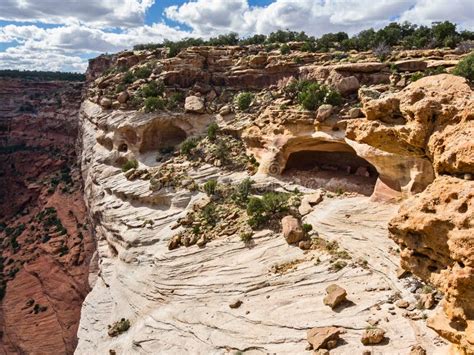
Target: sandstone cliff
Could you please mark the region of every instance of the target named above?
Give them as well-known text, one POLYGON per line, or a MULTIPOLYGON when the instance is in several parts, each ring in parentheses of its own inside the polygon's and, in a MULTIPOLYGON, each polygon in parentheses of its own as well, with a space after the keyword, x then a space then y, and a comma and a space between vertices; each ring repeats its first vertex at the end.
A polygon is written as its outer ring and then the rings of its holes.
POLYGON ((1 78, 0 83, 0 183, 1 289, 0 325, 1 329, 0 352, 7 354, 72 354, 77 344, 77 330, 82 302, 89 290, 88 278, 90 261, 95 248, 83 199, 82 187, 75 148, 78 125, 78 111, 81 99, 82 83, 50 82, 1 78))
POLYGON ((304 353, 306 330, 318 326, 335 326, 344 330, 344 340, 331 353, 346 353, 365 349, 359 339, 367 326, 384 328, 386 340, 380 349, 385 353, 409 353, 411 346, 420 345, 432 353, 445 353, 445 343, 428 326, 466 353, 472 352, 472 231, 471 194, 472 155, 472 90, 465 80, 445 73, 415 81, 412 72, 439 67, 449 71, 459 58, 452 52, 395 51, 387 64, 378 62, 371 52, 340 55, 333 53, 302 53, 295 45, 289 55, 252 46, 188 48, 172 59, 163 50, 120 53, 115 56, 103 56, 90 63, 88 94, 81 108, 82 169, 87 205, 98 244, 99 274, 84 304, 79 331, 78 355, 95 352, 128 353, 212 353, 253 352, 304 353), (251 194, 262 197, 266 191, 276 191, 290 197, 289 212, 314 228, 314 232, 296 232, 299 247, 288 245, 277 223, 252 231, 247 222, 251 212, 235 202, 239 184, 248 176, 255 182, 251 194), (301 110, 294 90, 302 79, 322 83, 344 95, 339 102, 321 104, 317 111, 301 110), (350 302, 335 313, 322 303, 326 286, 336 281, 347 289, 350 302), (399 256, 404 266, 430 285, 413 278, 397 279, 399 256), (431 309, 443 295, 430 288, 434 285, 445 295, 441 306, 431 309), (210 134, 207 127, 217 122, 217 133, 210 134), (401 250, 387 236, 387 224, 391 235, 401 250), (401 209, 397 215, 398 204, 405 199, 401 209))

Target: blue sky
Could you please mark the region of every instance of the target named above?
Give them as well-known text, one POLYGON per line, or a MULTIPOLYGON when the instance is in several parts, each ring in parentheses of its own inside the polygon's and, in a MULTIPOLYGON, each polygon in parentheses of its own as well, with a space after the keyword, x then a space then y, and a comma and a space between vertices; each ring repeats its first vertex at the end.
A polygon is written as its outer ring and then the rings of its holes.
POLYGON ((474 6, 471 0, 271 0, 109 0, 105 1, 91 0, 0 0, 0 68, 73 71, 84 72, 87 66, 87 60, 104 52, 114 52, 129 48, 138 43, 159 42, 165 39, 175 40, 186 37, 208 37, 233 31, 245 36, 260 33, 266 34, 279 29, 288 29, 305 32, 317 36, 328 32, 343 31, 353 34, 370 27, 379 28, 395 20, 429 25, 432 21, 449 20, 456 23, 463 29, 474 30, 474 6))

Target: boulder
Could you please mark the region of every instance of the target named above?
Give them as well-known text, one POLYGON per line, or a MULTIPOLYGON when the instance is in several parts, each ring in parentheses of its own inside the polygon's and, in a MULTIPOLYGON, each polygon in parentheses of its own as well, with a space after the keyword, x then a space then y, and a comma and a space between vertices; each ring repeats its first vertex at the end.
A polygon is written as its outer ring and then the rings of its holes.
POLYGON ((395 62, 395 65, 398 71, 402 71, 402 72, 406 71, 413 72, 422 71, 426 70, 427 66, 427 62, 426 62, 422 60, 415 59, 413 60, 404 60, 395 62))
POLYGON ((430 292, 431 293, 425 293, 420 295, 419 304, 423 309, 431 309, 435 304, 435 300, 434 293, 430 292))
POLYGON ((426 355, 427 353, 425 349, 422 346, 418 345, 413 345, 410 350, 410 354, 408 355, 426 355))
POLYGON ((326 289, 327 295, 324 297, 323 301, 325 305, 329 306, 333 309, 337 307, 339 305, 346 300, 347 293, 345 289, 335 284, 330 284, 326 289))
POLYGON ((324 121, 331 116, 333 110, 333 106, 329 104, 324 104, 320 106, 317 111, 316 119, 318 122, 322 122, 324 121))
POLYGON ((119 93, 117 97, 117 101, 121 103, 125 103, 128 100, 129 96, 128 92, 126 91, 122 91, 124 92, 119 93))
POLYGON ((112 100, 106 97, 102 97, 104 98, 101 98, 100 102, 100 106, 101 106, 106 109, 110 109, 112 106, 112 100))
POLYGON ((363 345, 373 345, 378 344, 382 342, 385 336, 385 332, 383 329, 377 328, 371 328, 365 330, 362 336, 361 341, 363 345))
POLYGON ((316 327, 307 331, 307 341, 311 344, 312 348, 316 351, 320 349, 328 349, 328 342, 333 341, 338 341, 341 333, 341 329, 336 327, 316 327))
POLYGON ((181 243, 181 235, 174 235, 170 240, 170 241, 168 245, 168 249, 171 250, 175 249, 179 247, 181 243))
POLYGON ((301 224, 300 220, 292 216, 286 216, 281 220, 282 228, 282 233, 288 244, 293 244, 305 239, 305 236, 301 224))
POLYGON ((300 206, 298 207, 299 213, 303 216, 311 212, 312 211, 314 206, 320 203, 323 199, 321 191, 320 191, 307 195, 305 195, 301 200, 300 206))
POLYGON ((352 93, 357 92, 360 87, 359 80, 354 76, 343 76, 335 72, 328 78, 330 85, 339 92, 343 95, 347 95, 352 93))
POLYGON ((361 109, 357 107, 353 107, 355 108, 351 108, 348 113, 351 118, 358 118, 363 117, 363 114, 361 109))
POLYGON ((195 96, 187 96, 185 100, 185 106, 184 104, 185 110, 186 112, 199 113, 204 113, 205 111, 205 107, 203 99, 199 97, 195 96))
POLYGON ((230 308, 233 309, 239 308, 242 304, 243 302, 239 299, 232 301, 229 305, 230 308))

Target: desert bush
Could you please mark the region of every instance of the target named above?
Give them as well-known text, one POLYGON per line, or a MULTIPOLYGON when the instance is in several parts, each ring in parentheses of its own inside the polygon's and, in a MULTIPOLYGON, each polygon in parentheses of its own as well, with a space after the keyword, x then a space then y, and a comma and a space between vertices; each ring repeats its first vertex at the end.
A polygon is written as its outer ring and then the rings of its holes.
POLYGON ((286 44, 282 44, 280 47, 280 52, 282 55, 286 55, 290 53, 291 51, 290 47, 286 44))
POLYGON ((248 92, 242 92, 237 96, 236 101, 238 109, 242 111, 246 111, 250 106, 251 103, 253 99, 253 94, 248 92))
POLYGON ((474 81, 474 52, 473 52, 467 56, 460 61, 456 66, 453 72, 453 74, 461 76, 471 81, 474 81))
POLYGON ((203 186, 204 190, 208 196, 212 196, 215 195, 217 187, 217 180, 213 179, 209 179, 203 186))
POLYGON ((302 226, 303 231, 306 235, 310 233, 309 232, 313 229, 313 226, 310 224, 306 223, 305 222, 302 226))
POLYGON ((122 80, 122 84, 124 84, 124 85, 133 83, 135 80, 136 79, 134 74, 130 71, 127 71, 123 77, 122 80))
POLYGON ((183 154, 189 156, 192 150, 197 147, 198 141, 196 138, 192 137, 190 137, 183 141, 180 146, 180 150, 181 154, 183 154))
POLYGON ((212 142, 215 141, 216 137, 217 137, 217 133, 219 129, 217 123, 213 122, 208 127, 207 131, 207 135, 208 139, 212 142))
POLYGON ((391 54, 391 47, 387 44, 384 42, 380 42, 373 48, 373 52, 376 57, 382 62, 384 62, 391 54))
POLYGON ((154 112, 158 110, 163 110, 165 107, 165 102, 162 98, 158 97, 147 97, 144 102, 144 109, 146 113, 154 112))
POLYGON ((238 204, 243 205, 241 204, 246 204, 248 201, 252 186, 253 182, 250 178, 246 178, 239 184, 237 186, 232 196, 232 199, 238 204))
POLYGON ((263 195, 262 200, 263 205, 265 212, 270 214, 282 212, 286 211, 288 208, 288 194, 282 193, 272 192, 268 192, 263 195))
POLYGON ((131 159, 124 163, 122 167, 122 171, 125 172, 131 169, 135 169, 138 168, 138 161, 134 159, 131 159))
POLYGON ((206 223, 212 226, 216 225, 218 220, 216 204, 214 203, 208 203, 202 210, 202 216, 206 223))
POLYGON ((164 92, 165 87, 163 82, 151 81, 151 82, 143 86, 141 90, 143 94, 144 97, 152 97, 161 96, 164 92))
POLYGON ((152 73, 152 69, 148 66, 144 66, 137 68, 134 72, 134 76, 138 79, 144 79, 148 78, 151 74, 152 73))

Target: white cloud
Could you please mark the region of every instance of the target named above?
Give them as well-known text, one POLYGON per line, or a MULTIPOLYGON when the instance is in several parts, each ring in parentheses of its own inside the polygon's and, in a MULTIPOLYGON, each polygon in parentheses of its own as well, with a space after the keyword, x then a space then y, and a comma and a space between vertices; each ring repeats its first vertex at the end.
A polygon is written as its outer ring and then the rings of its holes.
POLYGON ((474 4, 472 0, 419 0, 415 6, 404 13, 401 19, 416 23, 420 23, 428 25, 435 21, 441 21, 448 20, 458 24, 461 29, 465 29, 472 30, 474 27, 474 4))
POLYGON ((3 68, 10 66, 17 68, 38 68, 41 62, 37 58, 45 61, 44 68, 60 68, 55 70, 68 70, 72 67, 76 71, 85 69, 87 61, 84 56, 92 56, 107 52, 115 52, 129 48, 136 44, 152 42, 160 42, 166 39, 179 39, 189 35, 189 33, 172 28, 162 23, 156 23, 150 26, 146 25, 133 28, 128 28, 119 32, 112 32, 82 25, 76 24, 45 29, 33 25, 27 26, 8 25, 0 28, 0 42, 19 42, 17 46, 8 48, 6 52, 0 52, 0 61, 4 61, 0 64, 3 68), (33 66, 29 67, 22 63, 33 63, 33 66), (64 58, 72 58, 66 62, 64 58), (17 55, 17 62, 13 59, 17 55))
POLYGON ((86 23, 92 26, 101 27, 126 27, 135 26, 143 24, 145 13, 153 4, 155 0, 48 0, 1 0, 0 5, 0 20, 13 21, 36 22, 56 24, 86 23))
POLYGON ((474 20, 474 7, 471 0, 328 0, 324 1, 304 0, 276 0, 264 7, 253 7, 249 6, 248 0, 198 0, 187 2, 180 6, 173 6, 166 9, 165 14, 171 19, 191 27, 197 34, 208 36, 233 31, 243 35, 248 35, 256 33, 267 33, 280 29, 288 29, 305 32, 312 35, 319 36, 328 32, 344 31, 352 34, 371 27, 379 28, 397 19, 408 20, 414 23, 430 23, 435 20, 447 19, 459 23, 465 28, 472 28, 474 20))

